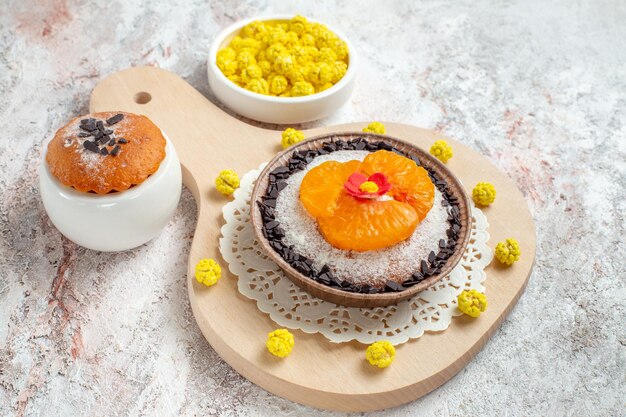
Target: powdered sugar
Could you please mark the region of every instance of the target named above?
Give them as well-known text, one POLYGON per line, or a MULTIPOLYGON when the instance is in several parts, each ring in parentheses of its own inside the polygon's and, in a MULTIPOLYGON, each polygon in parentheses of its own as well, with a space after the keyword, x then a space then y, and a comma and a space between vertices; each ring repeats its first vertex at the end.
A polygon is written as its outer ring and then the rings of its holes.
POLYGON ((448 226, 446 209, 442 204, 443 196, 435 187, 435 203, 427 216, 418 226, 410 238, 403 242, 384 249, 364 252, 346 251, 332 247, 318 231, 316 220, 306 212, 299 200, 299 189, 303 178, 310 169, 326 161, 332 160, 342 162, 353 160, 362 160, 370 153, 366 151, 338 151, 317 157, 303 170, 292 175, 287 181, 287 185, 279 194, 276 205, 276 219, 285 231, 284 244, 293 245, 296 252, 314 261, 314 266, 318 269, 328 264, 335 276, 353 283, 375 286, 382 286, 387 279, 401 282, 407 279, 414 272, 419 270, 421 260, 426 259, 430 251, 438 252, 438 243, 440 239, 447 239, 446 232, 448 226))

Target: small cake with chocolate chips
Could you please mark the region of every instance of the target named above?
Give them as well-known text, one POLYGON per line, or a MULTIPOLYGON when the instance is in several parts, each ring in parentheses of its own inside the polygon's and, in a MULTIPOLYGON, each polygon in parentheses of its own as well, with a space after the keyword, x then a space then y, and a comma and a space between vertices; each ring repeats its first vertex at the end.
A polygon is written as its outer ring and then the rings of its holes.
POLYGON ((146 116, 123 112, 101 112, 75 118, 58 131, 48 146, 46 161, 51 174, 63 184, 82 192, 90 192, 100 194, 123 191, 141 183, 157 171, 166 154, 166 141, 160 129, 146 116))

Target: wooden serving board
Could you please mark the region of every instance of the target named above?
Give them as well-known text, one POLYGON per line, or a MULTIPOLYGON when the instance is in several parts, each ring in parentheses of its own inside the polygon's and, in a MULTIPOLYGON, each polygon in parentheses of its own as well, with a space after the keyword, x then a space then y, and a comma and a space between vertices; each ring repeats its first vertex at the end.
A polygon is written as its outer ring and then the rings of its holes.
MULTIPOLYGON (((333 344, 320 335, 294 331, 296 343, 293 353, 285 360, 274 358, 265 349, 266 334, 278 327, 268 316, 257 309, 255 302, 240 295, 237 290, 237 277, 230 275, 218 249, 223 205, 230 201, 215 190, 214 179, 221 169, 234 169, 241 175, 273 157, 280 149, 280 131, 267 130, 249 125, 226 114, 174 73, 151 67, 136 67, 112 74, 97 85, 91 96, 90 112, 121 110, 148 115, 174 142, 182 164, 184 184, 192 191, 198 206, 198 222, 188 262, 188 288, 190 303, 199 327, 210 344, 224 360, 245 377, 276 395, 319 408, 350 411, 376 410, 396 406, 421 397, 447 381, 466 365, 501 324, 522 294, 533 266, 535 253, 535 228, 525 200, 513 182, 495 168, 487 159, 456 141, 446 138, 454 150, 454 157, 446 164, 470 190, 477 182, 485 180, 494 184, 498 193, 496 203, 484 210, 489 222, 490 246, 508 237, 517 237, 522 249, 522 259, 510 268, 503 268, 496 260, 487 269, 486 293, 489 301, 489 308, 478 320, 467 317, 456 318, 445 332, 427 334, 397 347, 396 362, 384 371, 371 366, 364 359, 366 346, 356 342, 333 344), (222 263, 224 276, 217 286, 206 287, 194 280, 194 266, 200 258, 215 258, 222 263)), ((425 149, 442 136, 431 131, 407 125, 385 122, 388 134, 412 142, 425 149)), ((359 131, 367 122, 312 129, 304 132, 309 137, 327 132, 359 131)))

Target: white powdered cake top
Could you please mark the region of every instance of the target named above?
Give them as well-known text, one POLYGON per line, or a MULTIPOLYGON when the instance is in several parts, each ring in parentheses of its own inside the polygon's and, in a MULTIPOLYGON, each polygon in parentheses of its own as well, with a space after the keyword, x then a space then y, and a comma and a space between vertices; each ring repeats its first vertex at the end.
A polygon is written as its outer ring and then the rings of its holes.
POLYGON ((352 283, 381 287, 389 279, 400 283, 408 279, 413 272, 419 271, 421 261, 426 259, 431 251, 438 252, 439 239, 447 239, 446 232, 449 226, 446 208, 442 205, 443 195, 435 188, 435 201, 426 218, 418 225, 410 238, 393 246, 378 250, 363 252, 341 250, 330 245, 318 231, 317 222, 304 208, 299 199, 299 189, 303 178, 310 169, 326 161, 332 160, 342 162, 353 160, 362 160, 370 153, 366 151, 338 151, 317 157, 302 171, 292 174, 287 181, 287 185, 279 194, 276 204, 276 219, 285 231, 284 244, 294 247, 296 252, 312 260, 319 271, 326 263, 335 276, 352 283))
MULTIPOLYGON (((63 137, 64 147, 69 148, 71 147, 75 152, 80 154, 81 158, 80 163, 85 167, 86 171, 94 176, 99 176, 103 173, 99 170, 102 168, 101 162, 105 156, 92 152, 84 148, 83 143, 88 140, 93 142, 94 136, 83 137, 79 137, 78 134, 85 131, 80 128, 80 123, 81 119, 88 119, 92 116, 88 114, 75 119, 72 124, 66 127, 65 137, 63 137)), ((118 139, 123 136, 118 133, 127 130, 127 125, 130 121, 130 117, 124 117, 123 119, 111 126, 107 125, 104 119, 96 119, 103 121, 105 129, 113 130, 111 137, 118 139)), ((118 155, 119 156, 124 150, 121 146, 118 155)))

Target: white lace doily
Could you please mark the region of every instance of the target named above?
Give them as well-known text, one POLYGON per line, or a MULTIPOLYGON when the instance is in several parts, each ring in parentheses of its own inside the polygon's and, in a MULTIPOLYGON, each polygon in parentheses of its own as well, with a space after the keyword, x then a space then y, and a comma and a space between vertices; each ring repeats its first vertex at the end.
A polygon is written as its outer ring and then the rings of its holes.
POLYGON ((426 331, 443 331, 450 325, 452 317, 462 314, 457 307, 456 297, 463 289, 475 289, 484 292, 485 269, 494 256, 486 243, 489 239, 487 220, 481 210, 472 206, 473 221, 470 241, 462 259, 450 274, 431 287, 410 299, 388 307, 364 308, 344 307, 321 300, 302 290, 291 282, 277 265, 266 256, 256 239, 249 216, 250 197, 254 183, 263 166, 257 170, 252 170, 243 176, 240 187, 235 192, 233 201, 223 207, 225 223, 221 229, 220 250, 223 257, 229 265, 229 270, 238 277, 238 289, 241 294, 256 301, 258 308, 269 315, 274 322, 281 326, 310 333, 320 333, 333 342, 338 343, 354 340, 366 344, 385 339, 396 345, 421 336, 426 331))

